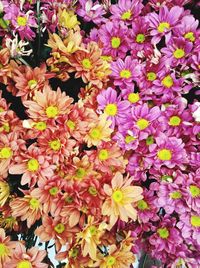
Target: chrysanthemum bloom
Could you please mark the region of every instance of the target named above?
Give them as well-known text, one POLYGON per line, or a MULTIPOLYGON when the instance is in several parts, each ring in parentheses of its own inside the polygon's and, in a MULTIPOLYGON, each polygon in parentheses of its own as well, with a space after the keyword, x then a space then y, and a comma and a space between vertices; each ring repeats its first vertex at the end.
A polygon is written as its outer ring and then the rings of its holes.
POLYGON ((60 88, 58 88, 56 92, 52 90, 48 87, 45 87, 42 93, 38 91, 36 92, 35 93, 34 101, 25 101, 23 102, 24 106, 28 108, 27 112, 31 118, 39 121, 56 120, 60 115, 67 114, 70 108, 71 102, 72 104, 73 99, 68 96, 67 97, 65 92, 61 92, 60 88))
POLYGON ((26 39, 31 40, 35 37, 35 33, 36 32, 32 31, 31 27, 37 28, 37 25, 33 10, 30 10, 26 13, 21 12, 19 8, 14 4, 10 4, 12 5, 8 7, 5 10, 5 12, 4 19, 7 20, 11 21, 11 23, 14 29, 14 32, 18 32, 22 40, 26 39))
POLYGON ((117 4, 112 4, 110 8, 111 15, 111 19, 112 19, 115 21, 123 21, 127 24, 130 24, 135 18, 139 16, 143 7, 142 1, 138 0, 133 2, 129 0, 119 0, 117 4))
POLYGON ((167 43, 167 47, 162 48, 161 51, 164 55, 163 59, 162 59, 165 63, 170 65, 171 67, 175 67, 181 64, 181 65, 186 66, 187 64, 188 57, 189 57, 192 50, 193 46, 192 42, 189 41, 184 39, 185 38, 171 38, 168 44, 167 43))
POLYGON ((123 23, 115 24, 113 23, 115 22, 108 21, 100 27, 99 32, 99 38, 102 43, 103 47, 103 55, 113 56, 113 59, 117 57, 124 58, 128 49, 127 37, 126 37, 128 29, 127 28, 123 23))
POLYGON ((97 150, 93 150, 86 152, 89 157, 90 161, 94 164, 94 168, 95 170, 99 170, 106 173, 112 174, 113 171, 118 171, 123 173, 125 172, 125 168, 128 161, 123 158, 123 154, 122 152, 116 144, 109 142, 104 142, 100 145, 99 145, 97 150))
POLYGON ((20 96, 22 99, 24 101, 28 99, 32 99, 34 97, 34 93, 37 91, 42 91, 42 90, 44 86, 49 84, 49 83, 48 79, 53 78, 54 74, 47 73, 46 66, 47 65, 43 64, 39 67, 37 67, 33 69, 32 68, 28 66, 24 66, 23 71, 22 69, 18 69, 14 70, 13 75, 13 79, 15 82, 15 86, 18 90, 16 96, 20 96))
POLYGON ((8 198, 10 194, 10 189, 9 184, 5 181, 0 180, 0 207, 4 206, 4 205, 8 199, 8 198))
POLYGON ((155 138, 156 144, 153 144, 149 146, 150 154, 152 156, 154 155, 153 159, 152 159, 154 167, 159 168, 163 165, 164 165, 170 168, 175 168, 173 167, 177 166, 181 169, 185 170, 185 165, 188 163, 188 159, 186 151, 184 147, 185 146, 182 140, 175 137, 168 137, 164 134, 160 133, 158 137, 155 138))
POLYGON ((12 164, 9 169, 10 174, 23 174, 21 180, 21 184, 24 185, 28 183, 30 185, 29 186, 33 187, 36 183, 40 177, 49 177, 53 176, 55 168, 55 166, 51 164, 50 159, 48 156, 44 155, 44 153, 37 147, 33 144, 27 150, 17 157, 15 158, 16 162, 16 164, 12 164))
POLYGON ((62 245, 66 245, 66 243, 67 243, 71 244, 72 240, 73 240, 76 233, 79 232, 79 228, 75 227, 69 227, 68 224, 64 223, 60 217, 55 217, 54 219, 48 216, 44 215, 42 219, 42 225, 38 227, 35 231, 35 235, 39 236, 40 240, 44 242, 51 241, 49 240, 53 239, 55 240, 56 250, 58 251, 61 249, 62 245))
POLYGON ((17 63, 13 60, 10 61, 10 53, 8 48, 4 48, 0 50, 0 67, 1 65, 0 74, 0 80, 3 84, 7 85, 9 81, 12 77, 12 72, 16 67, 17 69, 17 63))
POLYGON ((6 236, 4 229, 0 228, 0 267, 2 267, 3 268, 6 262, 9 261, 12 255, 14 249, 16 245, 16 242, 12 242, 10 241, 10 237, 6 236))
POLYGON ((144 181, 147 179, 146 172, 149 168, 149 163, 148 163, 144 161, 144 157, 143 153, 139 153, 142 148, 140 147, 130 156, 129 161, 127 167, 127 173, 128 171, 130 175, 133 176, 133 181, 137 181, 144 180, 144 181), (139 162, 139 166, 138 164, 139 162))
POLYGON ((107 197, 102 207, 102 214, 110 217, 109 229, 111 229, 118 219, 120 219, 123 221, 128 222, 128 218, 130 218, 135 221, 137 218, 137 212, 133 205, 133 203, 134 203, 142 199, 142 188, 138 186, 131 186, 132 179, 127 177, 124 181, 123 176, 121 173, 117 172, 113 178, 111 184, 111 186, 107 184, 105 184, 103 188, 107 196, 107 197))
POLYGON ((155 13, 156 12, 150 13, 149 12, 148 19, 150 28, 152 29, 150 33, 153 37, 152 38, 152 44, 156 44, 160 41, 163 36, 165 37, 166 43, 168 43, 171 37, 172 33, 172 29, 174 29, 179 24, 180 26, 180 18, 184 11, 185 10, 181 7, 175 6, 173 7, 169 10, 166 6, 162 6, 159 11, 159 14, 155 13))
POLYGON ((113 89, 109 87, 108 89, 101 91, 99 95, 98 94, 97 99, 98 105, 99 103, 98 109, 103 110, 103 111, 107 116, 108 120, 110 120, 113 122, 112 123, 111 127, 114 128, 116 124, 119 124, 120 118, 121 117, 126 117, 130 111, 129 112, 130 103, 127 101, 121 101, 117 94, 116 90, 113 89))
POLYGON ((100 88, 102 88, 104 82, 105 82, 109 79, 107 78, 110 73, 109 65, 106 61, 101 58, 101 50, 98 45, 94 42, 90 42, 87 46, 86 48, 86 52, 84 51, 78 51, 72 54, 69 59, 70 63, 70 67, 68 69, 69 72, 76 72, 75 74, 75 78, 77 78, 81 77, 84 83, 86 83, 90 82, 90 83, 95 85, 100 88))
POLYGON ((71 29, 78 30, 77 27, 80 23, 77 19, 77 14, 76 16, 72 10, 68 10, 59 8, 58 13, 58 19, 59 27, 62 27, 67 29, 71 29))
POLYGON ((131 56, 127 56, 124 61, 120 58, 117 59, 117 61, 111 63, 111 68, 112 72, 110 76, 113 77, 114 81, 114 85, 119 86, 123 89, 124 88, 128 87, 132 87, 133 83, 133 79, 137 79, 140 74, 140 67, 138 64, 137 60, 133 60, 131 56))
POLYGON ((30 194, 26 194, 24 197, 20 198, 14 198, 10 203, 10 205, 12 209, 12 216, 16 218, 19 217, 20 217, 21 221, 27 221, 27 227, 30 228, 35 222, 41 218, 42 212, 42 206, 40 202, 31 192, 30 194))
POLYGON ((96 223, 94 217, 90 216, 88 216, 88 221, 84 228, 81 232, 77 233, 76 238, 77 243, 81 245, 82 253, 84 257, 88 255, 92 258, 90 259, 96 260, 97 254, 97 246, 101 243, 100 239, 103 234, 104 234, 107 224, 104 222, 100 223, 100 225, 97 221, 96 223))
POLYGON ((90 128, 88 133, 87 134, 84 139, 88 146, 89 147, 91 147, 93 145, 97 146, 98 145, 103 141, 110 141, 110 138, 111 134, 113 131, 110 127, 113 121, 107 120, 107 115, 106 117, 104 113, 103 115, 99 116, 98 121, 96 122, 90 123, 89 128, 90 128))
POLYGON ((39 250, 39 248, 35 247, 33 247, 29 249, 26 250, 26 247, 20 242, 16 244, 16 247, 12 255, 12 259, 4 264, 8 267, 13 268, 47 268, 48 266, 48 264, 43 263, 43 261, 46 255, 46 251, 44 250, 39 250))
POLYGON ((139 144, 139 140, 138 139, 139 133, 135 131, 129 129, 129 127, 126 128, 128 129, 123 129, 116 132, 112 139, 114 142, 115 140, 117 144, 123 151, 126 150, 126 151, 138 149, 137 148, 139 144))

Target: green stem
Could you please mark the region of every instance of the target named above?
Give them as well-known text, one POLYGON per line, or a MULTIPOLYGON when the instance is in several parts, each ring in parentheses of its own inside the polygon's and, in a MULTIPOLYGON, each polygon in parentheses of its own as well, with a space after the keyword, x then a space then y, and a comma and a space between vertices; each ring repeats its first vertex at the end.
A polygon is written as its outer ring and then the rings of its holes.
POLYGON ((147 254, 145 254, 142 266, 142 268, 145 268, 146 258, 147 260, 147 254))
POLYGON ((25 65, 30 67, 30 66, 23 58, 19 57, 20 58, 16 58, 23 63, 25 65))

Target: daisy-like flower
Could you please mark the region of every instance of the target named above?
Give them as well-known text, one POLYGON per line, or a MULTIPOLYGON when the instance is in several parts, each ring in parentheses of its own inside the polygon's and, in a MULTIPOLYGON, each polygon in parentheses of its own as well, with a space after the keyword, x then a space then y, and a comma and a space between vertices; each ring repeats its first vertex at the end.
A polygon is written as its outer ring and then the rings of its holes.
POLYGON ((90 123, 88 132, 84 139, 88 146, 89 147, 91 147, 93 145, 97 146, 98 145, 103 141, 110 141, 111 137, 110 139, 111 134, 113 131, 110 127, 113 121, 107 120, 107 116, 105 116, 105 114, 101 115, 100 115, 98 120, 99 121, 90 123))
POLYGON ((4 205, 7 201, 10 194, 10 189, 9 184, 5 181, 1 181, 0 179, 0 207, 3 207, 4 205))
POLYGON ((44 155, 42 151, 37 147, 33 144, 26 151, 22 153, 17 157, 15 158, 17 163, 16 164, 12 164, 9 168, 9 172, 12 174, 23 174, 21 180, 21 184, 24 185, 28 183, 29 186, 32 187, 34 186, 40 177, 51 177, 54 173, 55 166, 50 163, 50 159, 48 156, 44 155))
POLYGON ((123 221, 128 222, 129 217, 130 218, 135 221, 137 218, 137 212, 133 205, 135 201, 136 202, 142 199, 142 195, 141 195, 143 191, 141 187, 137 186, 131 186, 132 179, 127 177, 124 181, 123 176, 121 173, 117 172, 113 178, 111 184, 111 186, 107 184, 104 185, 104 190, 107 196, 107 197, 102 207, 102 214, 105 215, 109 216, 110 220, 109 225, 109 229, 111 229, 117 221, 119 218, 123 221))
POLYGON ((142 8, 143 8, 142 1, 138 0, 133 2, 130 0, 119 0, 117 4, 112 4, 110 8, 111 16, 111 18, 115 21, 123 21, 128 24, 130 24, 134 19, 134 18, 138 17, 141 12, 142 8))
POLYGON ((120 117, 124 117, 128 115, 129 111, 129 109, 128 109, 130 105, 128 101, 122 101, 121 102, 120 97, 117 96, 117 92, 113 89, 109 87, 108 89, 101 91, 99 95, 97 97, 97 101, 99 105, 98 107, 99 109, 104 111, 104 112, 107 116, 108 120, 110 120, 113 122, 112 123, 111 127, 114 128, 116 124, 119 124, 119 121, 120 117))
POLYGON ((140 68, 138 64, 137 60, 133 60, 131 56, 127 56, 124 61, 120 58, 117 59, 117 61, 111 63, 111 68, 112 72, 110 76, 114 78, 114 85, 121 87, 123 89, 127 87, 132 87, 133 85, 133 79, 137 79, 140 74, 140 68))
POLYGON ((2 267, 3 268, 6 262, 9 261, 12 255, 14 249, 16 245, 16 243, 10 241, 10 237, 6 236, 5 230, 1 228, 0 229, 0 267, 2 267))
POLYGON ((43 261, 46 255, 46 251, 44 250, 40 250, 36 247, 32 247, 32 248, 26 250, 26 247, 20 242, 16 244, 16 247, 12 255, 12 259, 4 264, 8 267, 13 268, 47 268, 48 266, 48 264, 43 263, 43 261))
POLYGON ((154 12, 149 14, 148 17, 149 25, 151 29, 152 29, 150 33, 153 37, 152 38, 152 44, 156 44, 160 41, 163 36, 165 37, 166 43, 168 43, 171 37, 172 33, 172 29, 174 29, 179 23, 180 25, 180 18, 184 10, 182 7, 175 6, 173 7, 169 10, 166 6, 162 6, 159 10, 159 14, 158 14, 154 12))
POLYGON ((66 96, 65 92, 61 92, 60 88, 58 88, 56 92, 52 90, 48 87, 45 87, 42 93, 38 91, 36 92, 35 93, 34 101, 24 101, 23 103, 28 109, 27 111, 30 117, 31 118, 40 121, 55 120, 61 115, 67 114, 67 113, 70 109, 70 104, 72 103, 73 99, 67 96, 66 96))

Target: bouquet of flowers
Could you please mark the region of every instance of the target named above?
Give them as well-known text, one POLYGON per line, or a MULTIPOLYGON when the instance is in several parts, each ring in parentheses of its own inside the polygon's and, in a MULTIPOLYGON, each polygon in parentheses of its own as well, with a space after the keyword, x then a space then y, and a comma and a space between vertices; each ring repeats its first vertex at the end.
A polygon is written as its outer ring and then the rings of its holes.
POLYGON ((1 0, 0 6, 0 200, 0 268, 41 268, 54 267, 77 268, 133 268, 137 258, 142 267, 179 267, 200 268, 200 108, 198 84, 200 71, 200 33, 197 17, 199 5, 189 0, 120 0, 116 1, 104 0, 1 0))

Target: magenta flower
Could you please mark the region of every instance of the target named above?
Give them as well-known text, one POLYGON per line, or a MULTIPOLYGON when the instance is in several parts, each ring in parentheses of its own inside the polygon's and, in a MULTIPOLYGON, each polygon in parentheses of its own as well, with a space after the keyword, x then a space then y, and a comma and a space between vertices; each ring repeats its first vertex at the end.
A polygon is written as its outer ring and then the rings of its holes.
POLYGON ((174 29, 179 23, 180 25, 180 18, 184 11, 185 10, 181 7, 175 6, 173 7, 169 10, 166 6, 162 6, 159 11, 159 14, 155 13, 156 12, 151 13, 148 15, 148 19, 150 23, 150 28, 152 29, 150 33, 153 37, 152 38, 152 43, 155 44, 159 43, 159 42, 164 35, 166 42, 167 43, 168 43, 171 37, 172 33, 172 29, 174 29))
POLYGON ((133 87, 133 79, 137 79, 140 74, 140 67, 137 61, 132 59, 131 56, 127 56, 124 61, 120 58, 117 59, 117 61, 111 63, 111 71, 112 69, 111 77, 115 78, 114 79, 114 85, 121 87, 121 89, 123 89, 129 87, 133 87))
POLYGON ((119 124, 121 116, 122 117, 126 117, 130 111, 129 106, 130 108, 130 103, 127 101, 121 101, 119 96, 118 98, 117 96, 117 92, 113 89, 109 87, 107 90, 103 90, 97 97, 97 101, 99 105, 98 108, 98 109, 103 110, 106 115, 107 115, 107 119, 112 121, 112 128, 114 128, 116 124, 119 124))

